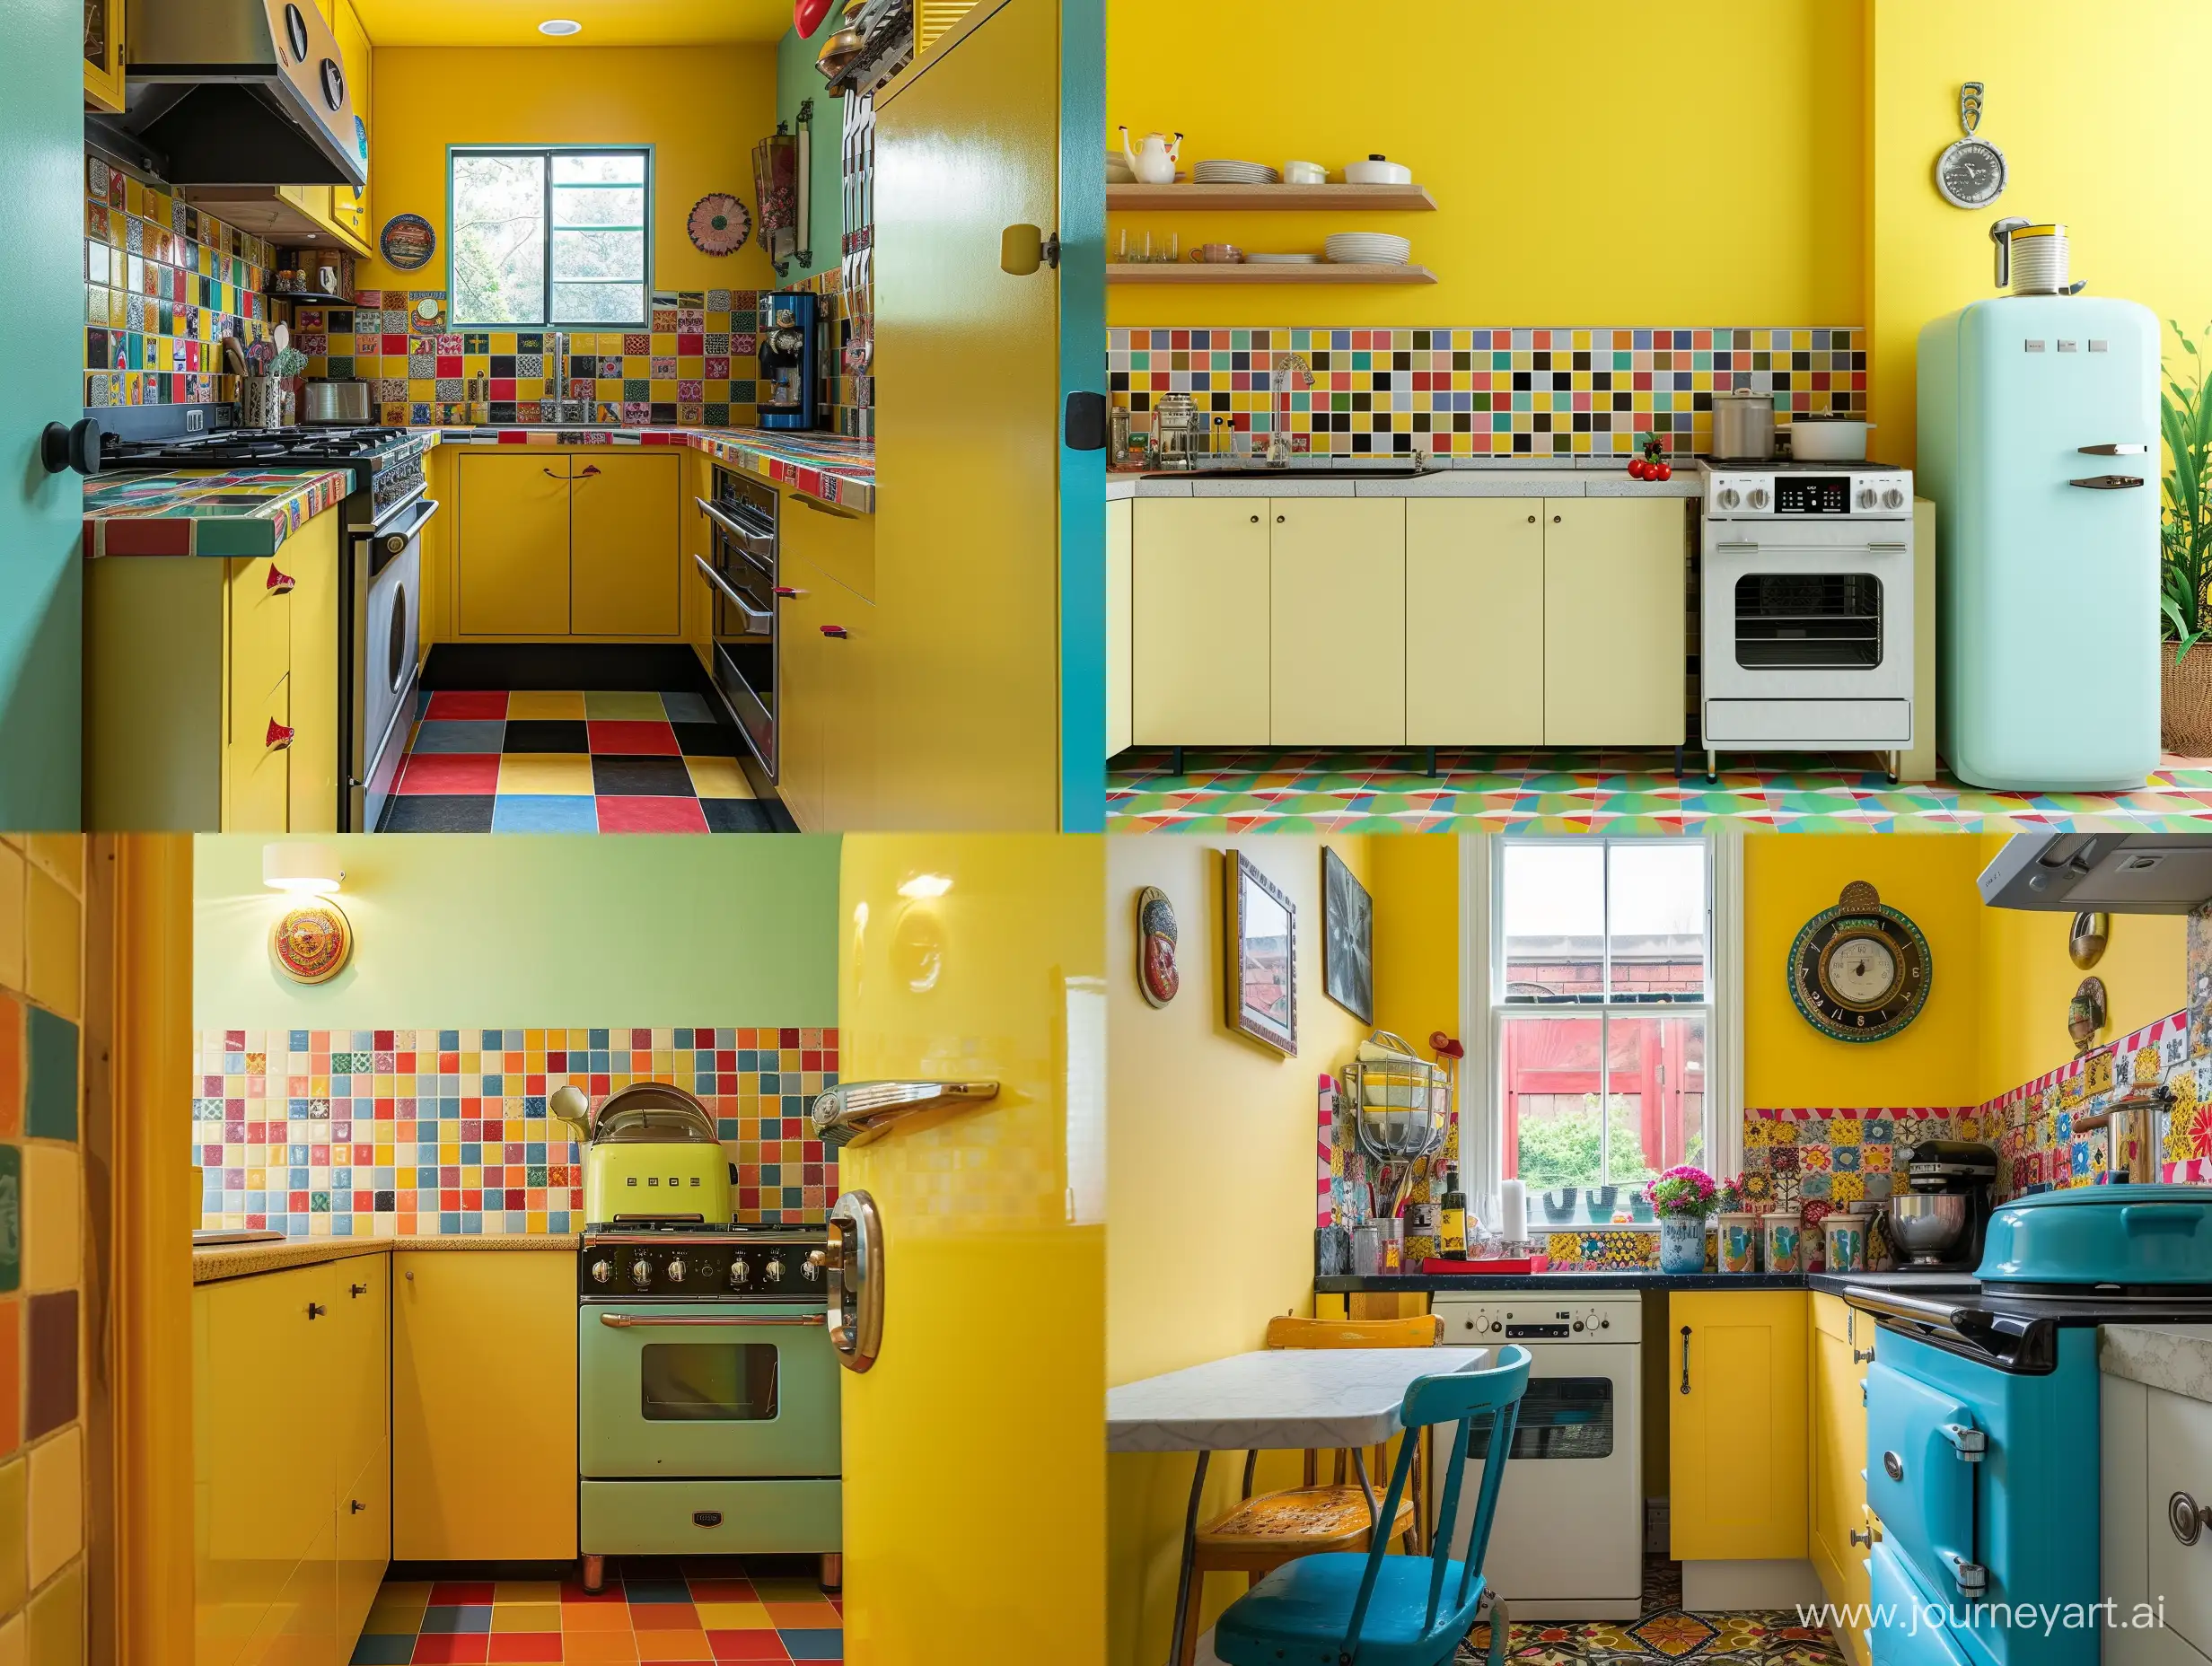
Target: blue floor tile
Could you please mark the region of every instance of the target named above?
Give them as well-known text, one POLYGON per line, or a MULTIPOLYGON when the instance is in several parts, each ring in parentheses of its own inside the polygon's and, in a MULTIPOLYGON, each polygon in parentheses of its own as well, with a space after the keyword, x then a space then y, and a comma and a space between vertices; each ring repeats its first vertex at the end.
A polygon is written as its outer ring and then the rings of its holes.
POLYGON ((661 697, 670 722, 713 722, 714 715, 706 698, 699 694, 689 692, 664 692, 661 697))
POLYGON ((364 1635, 357 1641, 351 1657, 351 1666, 405 1666, 411 1661, 417 1640, 413 1634, 406 1635, 364 1635))
POLYGON ((680 1576, 671 1578, 639 1578, 625 1575, 621 1583, 626 1600, 632 1604, 689 1603, 692 1600, 686 1581, 680 1576))
POLYGON ((493 832, 597 832, 596 800, 589 795, 567 795, 514 794, 499 795, 495 801, 492 825, 493 832))
POLYGON ((442 1635, 490 1632, 493 1608, 488 1604, 472 1605, 443 1607, 434 1606, 426 1608, 421 1628, 422 1633, 442 1635))
POLYGON ((792 1661, 840 1661, 843 1657, 842 1629, 779 1629, 777 1635, 792 1661))

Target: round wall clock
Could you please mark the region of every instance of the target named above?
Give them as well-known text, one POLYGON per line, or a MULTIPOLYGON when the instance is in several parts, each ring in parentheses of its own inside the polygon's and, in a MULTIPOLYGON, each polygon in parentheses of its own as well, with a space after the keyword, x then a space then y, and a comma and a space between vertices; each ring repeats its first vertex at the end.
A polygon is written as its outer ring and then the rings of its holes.
POLYGON ((1960 88, 1960 118, 1964 135, 1940 153, 1935 166, 1935 181, 1942 197, 1954 207, 1979 209, 1995 201, 2007 183, 2007 167, 2003 153, 1992 144, 1975 136, 1983 102, 1983 83, 1970 81, 1960 88))
POLYGON ((272 932, 271 949, 278 966, 294 980, 307 984, 321 984, 336 977, 348 962, 353 943, 349 922, 335 903, 324 899, 289 910, 279 919, 272 932))
POLYGON ((1789 951, 1788 972, 1793 1000, 1808 1022, 1832 1039, 1851 1042, 1876 1041, 1899 1033, 1918 1015, 1925 1004, 1931 982, 1932 959, 1926 939, 1909 918, 1882 903, 1874 885, 1856 881, 1844 889, 1838 906, 1818 914, 1800 930, 1789 951))

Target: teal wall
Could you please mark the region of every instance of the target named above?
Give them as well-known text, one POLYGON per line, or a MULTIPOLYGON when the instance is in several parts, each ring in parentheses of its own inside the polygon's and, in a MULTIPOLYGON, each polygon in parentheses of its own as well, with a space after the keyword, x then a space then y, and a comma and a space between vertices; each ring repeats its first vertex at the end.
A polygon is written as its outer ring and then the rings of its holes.
POLYGON ((352 964, 328 985, 296 985, 273 965, 268 939, 287 900, 261 883, 262 837, 233 835, 195 838, 194 1025, 198 1028, 478 1028, 717 1025, 828 1027, 836 1023, 838 841, 835 837, 369 835, 334 837, 347 877, 338 901, 356 934, 352 964))
POLYGON ((843 230, 840 159, 843 100, 831 97, 815 62, 821 43, 840 26, 844 6, 832 3, 812 38, 803 41, 788 28, 777 46, 777 117, 794 125, 799 106, 806 98, 813 98, 811 215, 811 263, 793 263, 784 283, 838 267, 843 230))

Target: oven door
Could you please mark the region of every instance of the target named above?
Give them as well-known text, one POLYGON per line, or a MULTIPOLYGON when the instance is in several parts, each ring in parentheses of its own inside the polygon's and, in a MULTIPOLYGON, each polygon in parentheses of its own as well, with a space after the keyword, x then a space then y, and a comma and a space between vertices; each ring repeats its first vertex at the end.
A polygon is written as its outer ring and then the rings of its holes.
POLYGON ((579 1452, 582 1476, 596 1479, 828 1477, 840 1472, 839 1389, 823 1311, 762 1302, 585 1302, 579 1305, 579 1452))
POLYGON ((713 609, 713 674, 753 753, 773 780, 777 767, 777 691, 778 664, 776 624, 777 544, 773 526, 748 504, 697 500, 708 526, 710 555, 693 558, 708 588, 713 609))

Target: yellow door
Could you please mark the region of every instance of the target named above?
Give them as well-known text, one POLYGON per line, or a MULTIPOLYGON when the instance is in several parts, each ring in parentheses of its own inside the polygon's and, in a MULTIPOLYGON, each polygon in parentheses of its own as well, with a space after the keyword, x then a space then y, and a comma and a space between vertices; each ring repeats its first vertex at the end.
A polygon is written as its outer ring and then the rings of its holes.
POLYGON ((1598 498, 1544 499, 1544 742, 1552 746, 1677 746, 1686 737, 1687 587, 1686 500, 1677 498, 1598 498))
POLYGON ((1669 1298, 1666 1382, 1669 1390, 1672 1553, 1678 1560, 1781 1559, 1806 1556, 1807 1312, 1804 1291, 1675 1292, 1669 1298))
POLYGON ((459 630, 462 636, 563 636, 570 630, 569 523, 569 456, 518 452, 460 457, 455 460, 458 508, 455 539, 459 630))
POLYGON ((680 459, 672 450, 576 459, 572 464, 570 542, 570 630, 579 636, 675 637, 680 631, 680 459))
POLYGON ((876 103, 875 342, 879 496, 874 549, 882 645, 879 684, 900 694, 878 706, 878 803, 901 825, 1044 830, 1059 825, 1058 576, 1058 270, 1050 265, 1022 276, 1000 270, 1002 234, 1010 224, 1056 228, 1060 135, 1058 8, 1054 0, 982 0, 876 103))
POLYGON ((1107 504, 1106 566, 1106 754, 1110 758, 1132 744, 1130 690, 1132 534, 1134 501, 1122 498, 1107 504))
POLYGON ((574 1257, 558 1251, 401 1251, 394 1254, 391 1392, 393 1558, 397 1560, 564 1560, 577 1555, 575 1428, 577 1370, 574 1257), (487 1384, 514 1385, 498 1402, 496 1439, 485 1425, 487 1384))
MULTIPOLYGON (((1849 1537, 1865 1531, 1865 1486, 1862 1474, 1866 1460, 1865 1412, 1862 1394, 1867 1363, 1873 1349, 1874 1321, 1832 1294, 1812 1295, 1812 1463, 1808 1522, 1810 1556, 1830 1602, 1844 1606, 1865 1603, 1870 1592, 1866 1547, 1849 1537), (1864 1350, 1858 1344, 1862 1328, 1866 1339, 1864 1350)), ((1864 1666, 1863 1636, 1856 1628, 1838 1632, 1848 1653, 1864 1666)))
POLYGON ((338 1661, 347 1662, 380 1586, 390 1557, 389 1314, 390 1257, 378 1254, 348 1258, 329 1264, 333 1359, 328 1388, 320 1401, 332 1449, 336 1536, 336 1630, 338 1661))
POLYGON ((1270 741, 1276 745, 1394 745, 1405 742, 1405 500, 1399 498, 1292 498, 1268 500, 1270 539, 1270 741))
POLYGON ((1138 745, 1260 745, 1268 741, 1269 716, 1269 566, 1267 500, 1241 498, 1137 499, 1132 505, 1130 658, 1131 736, 1138 745))
POLYGON ((1417 745, 1533 746, 1544 741, 1544 535, 1541 500, 1508 498, 1418 498, 1406 500, 1406 741, 1417 745))
POLYGON ((885 1299, 880 1357, 865 1373, 843 1372, 845 1658, 875 1666, 957 1666, 1039 1658, 1040 1638, 1057 1666, 1094 1666, 1104 1660, 1103 1197, 1103 839, 926 835, 846 838, 840 880, 839 1018, 842 1079, 994 1077, 1000 1093, 981 1106, 926 1111, 841 1156, 839 1187, 869 1193, 881 1214, 885 1299), (983 1298, 1013 1274, 1038 1300, 983 1298))
POLYGON ((340 512, 334 508, 315 518, 280 548, 275 564, 294 581, 289 601, 290 725, 295 731, 287 762, 290 831, 333 831, 338 824, 339 750, 338 704, 338 548, 340 512))
POLYGON ((874 739, 874 676, 881 650, 881 626, 875 607, 834 579, 818 576, 823 595, 816 652, 820 675, 822 825, 835 831, 876 825, 874 739))
POLYGON ((285 677, 255 701, 240 700, 234 693, 231 704, 231 736, 225 746, 223 832, 271 832, 286 830, 290 799, 289 748, 295 734, 289 706, 289 680, 285 677))
POLYGON ((873 518, 789 487, 780 494, 779 550, 794 553, 824 574, 868 600, 875 596, 875 538, 873 518))

